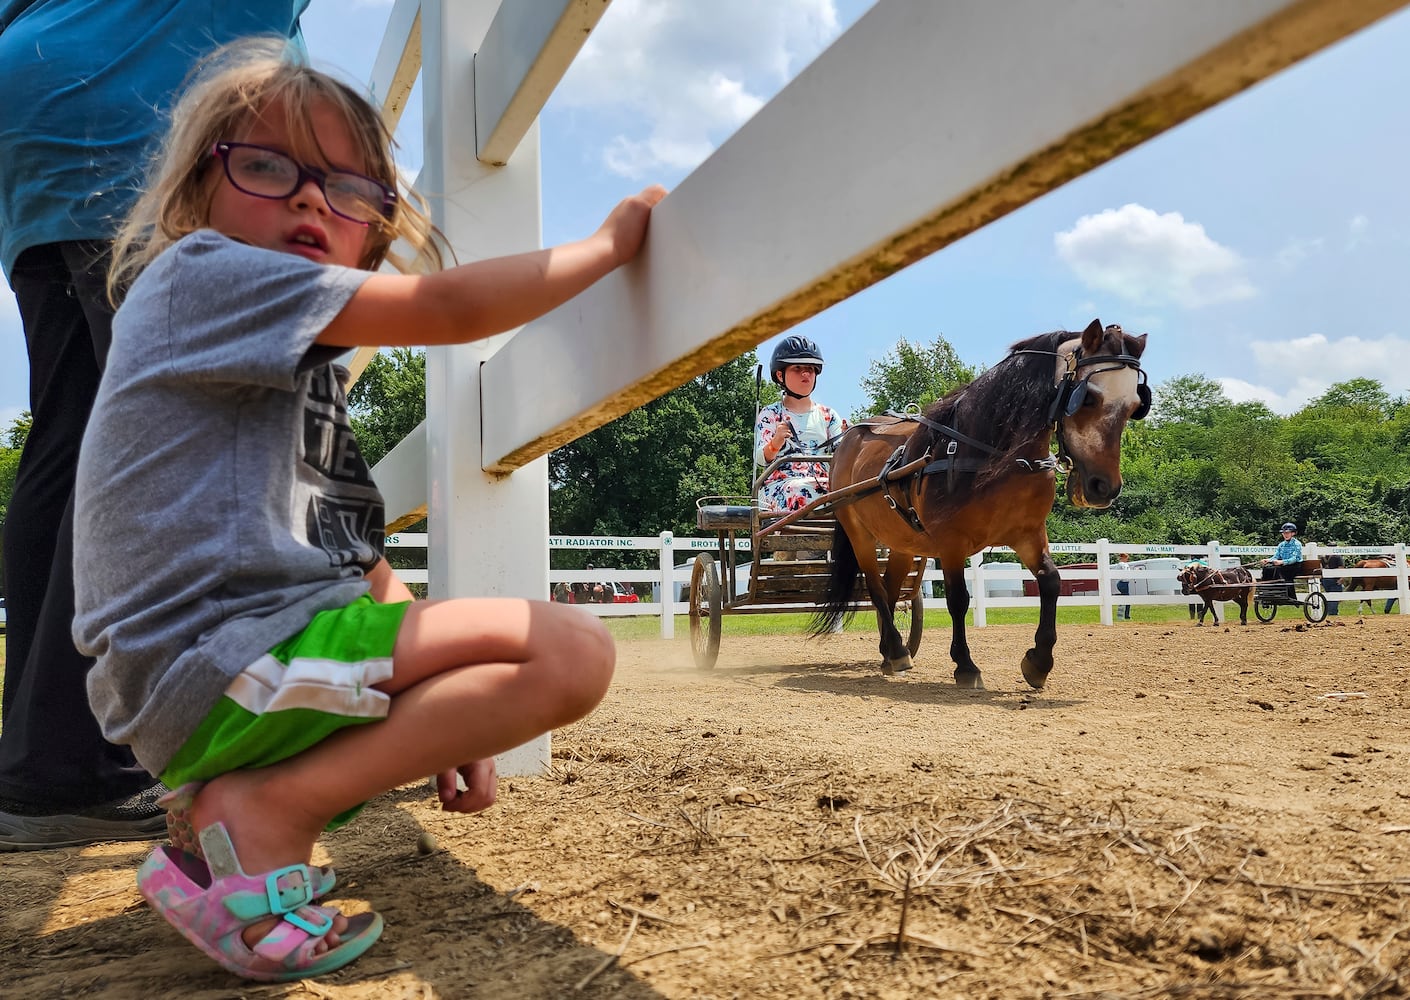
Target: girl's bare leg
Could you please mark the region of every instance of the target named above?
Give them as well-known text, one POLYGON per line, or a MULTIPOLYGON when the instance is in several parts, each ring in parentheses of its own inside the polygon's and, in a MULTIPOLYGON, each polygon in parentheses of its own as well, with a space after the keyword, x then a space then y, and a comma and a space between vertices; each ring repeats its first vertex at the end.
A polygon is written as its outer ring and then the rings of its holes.
MULTIPOLYGON (((309 861, 314 843, 327 822, 340 813, 400 785, 498 754, 587 715, 605 695, 616 657, 611 637, 594 616, 572 606, 516 599, 469 599, 412 603, 394 649, 392 680, 377 686, 392 697, 386 720, 345 729, 297 756, 269 767, 228 773, 203 786, 192 807, 195 829, 223 821, 247 872, 255 873, 309 861)), ((266 928, 247 931, 247 941, 257 941, 266 928)))

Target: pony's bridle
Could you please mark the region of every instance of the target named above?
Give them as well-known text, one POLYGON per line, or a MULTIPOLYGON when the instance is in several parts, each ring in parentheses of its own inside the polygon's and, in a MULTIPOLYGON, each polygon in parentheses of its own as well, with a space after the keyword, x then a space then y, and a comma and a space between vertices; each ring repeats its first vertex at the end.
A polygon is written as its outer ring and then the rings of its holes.
MULTIPOLYGON (((1133 369, 1138 376, 1137 390, 1138 406, 1129 419, 1140 420, 1149 414, 1152 397, 1146 372, 1141 368, 1138 357, 1126 353, 1083 356, 1079 345, 1067 358, 1067 367, 1049 407, 1047 419, 1053 425, 1058 447, 1057 458, 1063 472, 1071 471, 1072 461, 1066 445, 1064 430, 1064 419, 1075 415, 1085 400, 1091 378, 1096 375, 1125 368, 1133 369), (1098 366, 1082 376, 1082 369, 1098 366)), ((1059 352, 1025 350, 1014 353, 1050 354, 1060 356, 1059 352)))

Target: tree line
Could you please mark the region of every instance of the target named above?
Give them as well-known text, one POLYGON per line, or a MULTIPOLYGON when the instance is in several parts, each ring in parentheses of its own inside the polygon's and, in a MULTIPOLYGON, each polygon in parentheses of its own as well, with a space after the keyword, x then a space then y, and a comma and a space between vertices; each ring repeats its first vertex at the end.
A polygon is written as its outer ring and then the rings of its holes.
MULTIPOLYGON (((1122 450, 1123 491, 1112 507, 1102 511, 1074 510, 1060 494, 1048 524, 1054 542, 1093 541, 1101 536, 1141 544, 1198 544, 1214 538, 1229 544, 1272 544, 1278 523, 1297 522, 1303 539, 1326 544, 1378 544, 1410 539, 1410 404, 1373 379, 1359 378, 1336 384, 1291 415, 1280 416, 1260 402, 1231 402, 1217 382, 1201 374, 1181 374, 1155 386, 1151 416, 1127 429, 1122 450)), ((778 399, 775 388, 759 376, 757 354, 751 351, 553 452, 549 458, 551 532, 572 535, 696 534, 694 508, 702 496, 748 496, 752 469, 752 432, 757 405, 778 399)), ((425 417, 425 355, 420 350, 400 349, 379 352, 349 393, 350 415, 368 461, 374 464, 425 417)), ((923 406, 978 376, 982 368, 964 363, 943 336, 926 345, 901 340, 859 379, 867 404, 850 419, 913 405, 923 406)), ((0 438, 0 501, 7 505, 30 416, 26 412, 0 438)), ((554 552, 554 566, 573 569, 589 557, 582 552, 554 552)), ((608 553, 592 554, 602 564, 612 560, 608 553)))

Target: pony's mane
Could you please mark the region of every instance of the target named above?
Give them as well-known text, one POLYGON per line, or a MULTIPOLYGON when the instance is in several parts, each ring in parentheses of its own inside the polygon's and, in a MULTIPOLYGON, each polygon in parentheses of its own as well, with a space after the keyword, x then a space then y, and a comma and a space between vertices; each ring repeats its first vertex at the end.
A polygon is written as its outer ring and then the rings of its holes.
MULTIPOLYGON (((1024 339, 1011 345, 1008 356, 971 382, 954 390, 928 407, 923 416, 997 448, 999 454, 991 455, 971 481, 974 492, 1015 471, 1016 459, 1031 451, 1035 442, 1051 433, 1048 411, 1054 392, 1055 353, 1060 345, 1082 335, 1072 331, 1056 331, 1024 339)), ((953 481, 963 492, 963 479, 953 481)))

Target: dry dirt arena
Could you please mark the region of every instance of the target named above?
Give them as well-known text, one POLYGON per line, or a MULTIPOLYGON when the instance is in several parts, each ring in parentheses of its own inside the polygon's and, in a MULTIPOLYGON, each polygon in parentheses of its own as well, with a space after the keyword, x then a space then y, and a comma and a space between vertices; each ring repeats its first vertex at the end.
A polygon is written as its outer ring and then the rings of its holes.
POLYGON ((1112 997, 1270 998, 1410 996, 1410 703, 1410 618, 1345 616, 1311 628, 1286 613, 1271 625, 1062 627, 1058 666, 1043 694, 1027 692, 1016 669, 1032 630, 1009 625, 970 632, 989 690, 959 692, 950 681, 946 636, 931 632, 910 680, 885 680, 874 667, 874 639, 866 631, 805 639, 749 639, 725 635, 718 669, 696 672, 685 641, 622 643, 615 688, 594 716, 555 737, 551 775, 502 782, 500 805, 478 817, 443 816, 422 785, 379 799, 353 827, 326 838, 326 858, 339 867, 346 909, 376 906, 388 919, 384 939, 352 967, 318 980, 273 987, 244 983, 217 969, 143 906, 132 880, 143 849, 130 845, 6 856, 0 862, 0 994, 15 998, 485 998, 1112 997))

